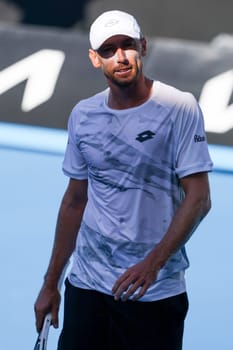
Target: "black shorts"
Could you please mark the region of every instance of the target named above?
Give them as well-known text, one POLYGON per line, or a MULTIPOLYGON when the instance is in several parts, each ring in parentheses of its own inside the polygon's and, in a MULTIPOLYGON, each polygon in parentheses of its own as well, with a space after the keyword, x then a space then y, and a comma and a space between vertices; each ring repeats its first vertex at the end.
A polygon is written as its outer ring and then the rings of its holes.
POLYGON ((176 296, 152 302, 128 301, 115 301, 113 297, 105 294, 90 290, 86 290, 74 287, 66 279, 66 285, 64 305, 64 319, 63 328, 58 343, 58 350, 92 350, 96 349, 107 350, 182 350, 182 344, 184 322, 188 308, 188 301, 187 294, 183 293, 176 296))

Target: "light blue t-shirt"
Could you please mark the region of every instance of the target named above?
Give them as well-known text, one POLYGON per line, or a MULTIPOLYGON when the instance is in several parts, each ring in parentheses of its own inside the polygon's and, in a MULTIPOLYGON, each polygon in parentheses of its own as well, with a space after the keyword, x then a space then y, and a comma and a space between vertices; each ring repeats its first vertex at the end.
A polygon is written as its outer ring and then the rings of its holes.
MULTIPOLYGON (((96 290, 108 294, 112 294, 111 290, 114 283, 127 268, 140 261, 154 248, 165 234, 177 209, 184 197, 184 193, 180 186, 179 178, 198 172, 211 171, 212 165, 208 150, 204 128, 203 115, 194 96, 157 81, 153 85, 153 90, 150 99, 138 107, 121 110, 113 110, 107 106, 108 89, 88 99, 80 101, 74 108, 69 119, 68 130, 68 142, 62 169, 66 175, 75 179, 88 179, 88 200, 73 256, 73 264, 69 276, 70 282, 77 287, 96 290)), ((159 273, 157 279, 149 288, 147 292, 140 300, 145 301, 157 300, 181 293, 185 290, 184 272, 189 263, 184 246, 172 255, 159 273)))

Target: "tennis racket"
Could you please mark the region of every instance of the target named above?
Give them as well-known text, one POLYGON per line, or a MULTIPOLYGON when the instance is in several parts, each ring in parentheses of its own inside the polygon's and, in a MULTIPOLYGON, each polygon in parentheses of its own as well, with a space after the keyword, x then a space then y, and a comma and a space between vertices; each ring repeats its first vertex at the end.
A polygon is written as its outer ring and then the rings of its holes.
POLYGON ((44 320, 42 329, 41 330, 37 338, 34 348, 34 350, 46 350, 47 348, 47 342, 49 330, 51 323, 51 313, 47 314, 44 320))

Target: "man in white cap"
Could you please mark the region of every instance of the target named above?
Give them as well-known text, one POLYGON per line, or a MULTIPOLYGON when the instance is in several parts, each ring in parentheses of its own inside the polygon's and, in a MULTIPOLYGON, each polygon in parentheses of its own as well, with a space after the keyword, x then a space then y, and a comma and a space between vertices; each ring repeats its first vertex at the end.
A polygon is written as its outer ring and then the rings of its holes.
POLYGON ((208 151, 202 113, 193 95, 147 77, 143 73, 143 58, 146 54, 146 41, 135 18, 129 14, 121 11, 108 11, 99 16, 90 27, 90 44, 89 57, 94 67, 102 69, 108 84, 107 90, 79 102, 73 109, 69 119, 68 132, 68 142, 63 164, 63 171, 70 179, 60 207, 53 250, 42 288, 35 304, 37 329, 40 330, 46 313, 51 312, 53 326, 58 327, 58 312, 60 297, 57 286, 64 267, 73 252, 72 268, 65 283, 64 322, 58 345, 58 350, 90 350, 96 348, 107 350, 181 350, 185 317, 188 309, 188 301, 184 275, 189 263, 185 250, 185 244, 211 207, 208 173, 213 167, 208 151))

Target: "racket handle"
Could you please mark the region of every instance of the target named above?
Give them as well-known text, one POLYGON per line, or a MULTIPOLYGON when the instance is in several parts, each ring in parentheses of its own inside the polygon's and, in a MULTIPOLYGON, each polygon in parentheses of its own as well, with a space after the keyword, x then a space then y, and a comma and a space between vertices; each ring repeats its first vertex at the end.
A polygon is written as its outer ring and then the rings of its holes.
POLYGON ((44 320, 42 329, 40 333, 40 345, 38 350, 46 350, 47 346, 47 342, 48 338, 49 330, 51 323, 52 316, 51 318, 51 313, 50 313, 46 315, 44 320))

